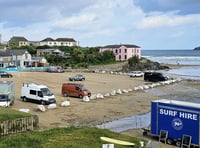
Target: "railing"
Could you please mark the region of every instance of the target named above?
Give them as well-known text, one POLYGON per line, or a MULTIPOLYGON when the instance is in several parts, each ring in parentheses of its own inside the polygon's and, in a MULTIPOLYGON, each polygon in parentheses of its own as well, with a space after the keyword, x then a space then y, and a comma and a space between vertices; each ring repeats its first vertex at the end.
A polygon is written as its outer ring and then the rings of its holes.
POLYGON ((27 131, 31 131, 36 129, 38 128, 39 120, 38 116, 36 115, 34 116, 33 116, 25 118, 20 118, 13 120, 1 121, 0 124, 0 136, 4 136, 10 134, 19 133, 27 131))

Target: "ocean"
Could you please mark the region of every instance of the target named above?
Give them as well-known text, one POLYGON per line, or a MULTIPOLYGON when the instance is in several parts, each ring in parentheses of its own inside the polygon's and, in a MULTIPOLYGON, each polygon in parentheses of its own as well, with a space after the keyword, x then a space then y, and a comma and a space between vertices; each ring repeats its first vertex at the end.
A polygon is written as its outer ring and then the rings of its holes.
POLYGON ((200 65, 200 51, 194 50, 142 50, 142 54, 141 52, 142 57, 144 57, 157 62, 167 64, 172 64, 189 65, 200 65))
POLYGON ((148 58, 149 60, 163 64, 170 64, 181 65, 183 66, 179 69, 174 69, 167 71, 163 71, 168 75, 172 75, 176 77, 190 79, 200 79, 200 51, 196 50, 142 50, 142 57, 148 58))

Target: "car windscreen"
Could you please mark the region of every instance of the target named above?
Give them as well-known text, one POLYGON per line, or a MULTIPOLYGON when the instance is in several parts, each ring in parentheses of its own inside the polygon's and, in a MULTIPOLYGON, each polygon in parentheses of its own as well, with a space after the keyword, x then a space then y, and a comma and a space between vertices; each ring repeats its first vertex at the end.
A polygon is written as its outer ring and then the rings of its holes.
POLYGON ((8 96, 6 95, 0 95, 0 101, 8 101, 8 96))
POLYGON ((85 91, 89 90, 83 85, 79 87, 81 88, 80 89, 84 91, 85 91))
POLYGON ((54 94, 47 88, 41 88, 41 91, 44 96, 50 96, 54 94))

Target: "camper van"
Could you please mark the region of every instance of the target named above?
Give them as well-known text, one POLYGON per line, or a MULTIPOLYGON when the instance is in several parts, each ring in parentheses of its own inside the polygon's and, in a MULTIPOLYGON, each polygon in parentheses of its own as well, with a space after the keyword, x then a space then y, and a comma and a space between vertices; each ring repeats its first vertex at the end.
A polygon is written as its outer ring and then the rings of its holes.
POLYGON ((21 98, 24 102, 29 101, 40 103, 44 105, 47 104, 55 103, 56 102, 55 97, 52 92, 51 92, 47 86, 33 83, 23 83, 21 90, 21 98))
POLYGON ((9 107, 9 106, 14 104, 15 92, 15 88, 14 88, 15 86, 13 81, 0 81, 0 106, 3 107, 9 107))
POLYGON ((62 92, 61 92, 64 97, 71 96, 82 98, 85 96, 91 97, 89 96, 91 96, 91 92, 82 84, 72 83, 63 83, 62 88, 62 92))

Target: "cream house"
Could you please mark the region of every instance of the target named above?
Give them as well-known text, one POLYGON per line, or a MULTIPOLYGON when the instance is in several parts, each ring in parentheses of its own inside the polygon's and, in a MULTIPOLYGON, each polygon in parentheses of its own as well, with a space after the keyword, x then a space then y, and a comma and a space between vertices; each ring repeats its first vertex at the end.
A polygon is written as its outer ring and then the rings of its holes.
POLYGON ((8 44, 9 42, 9 46, 28 46, 29 45, 29 41, 24 37, 20 36, 14 36, 9 40, 8 44))
POLYGON ((76 41, 72 38, 59 38, 55 39, 55 40, 49 37, 50 38, 45 38, 44 40, 40 41, 40 46, 48 45, 49 46, 77 46, 77 45, 76 41))

